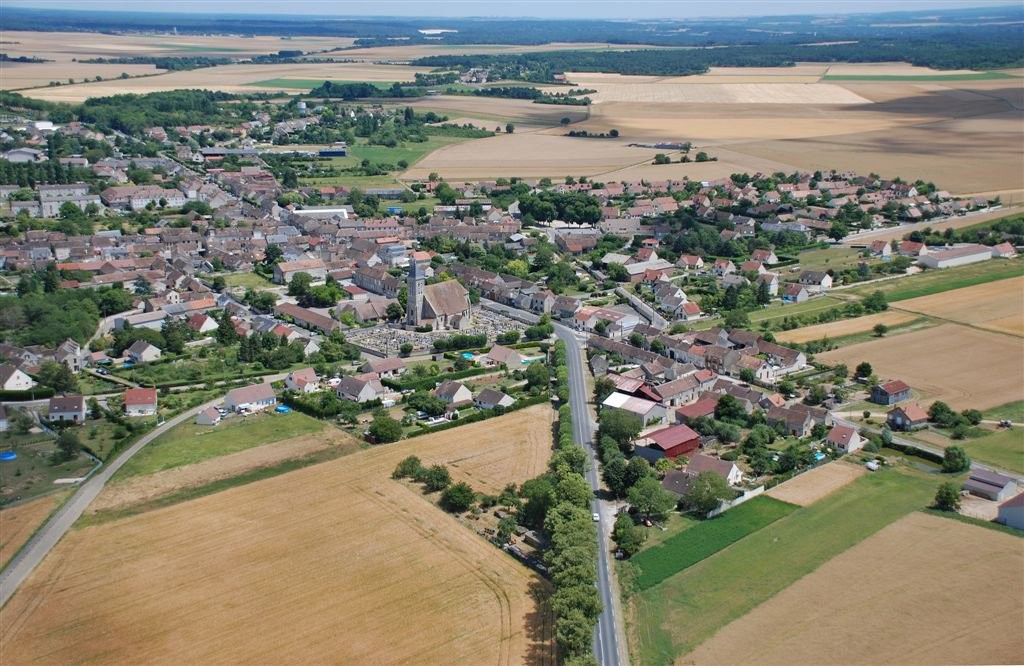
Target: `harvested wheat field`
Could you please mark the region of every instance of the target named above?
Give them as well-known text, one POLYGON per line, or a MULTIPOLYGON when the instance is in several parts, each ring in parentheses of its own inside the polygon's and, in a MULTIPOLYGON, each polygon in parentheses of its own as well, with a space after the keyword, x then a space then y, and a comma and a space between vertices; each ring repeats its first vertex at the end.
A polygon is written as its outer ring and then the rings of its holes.
POLYGON ((868 100, 841 86, 827 83, 816 83, 816 77, 795 77, 789 82, 779 81, 765 82, 757 77, 737 81, 723 77, 702 81, 672 83, 661 80, 656 82, 631 82, 628 77, 622 77, 622 81, 611 83, 589 83, 585 85, 598 91, 588 96, 597 104, 612 102, 684 104, 780 104, 789 105, 802 104, 847 105, 869 104, 868 100))
POLYGON ((869 361, 878 377, 902 379, 921 395, 921 402, 925 404, 941 399, 957 410, 969 408, 986 409, 998 406, 1020 393, 1021 369, 1024 365, 1024 348, 1019 339, 1008 335, 980 330, 956 324, 945 324, 939 326, 848 346, 817 355, 818 360, 830 365, 841 363, 853 368, 862 361, 869 361))
POLYGON ((918 319, 915 315, 904 312, 888 311, 881 313, 794 329, 776 333, 775 336, 780 342, 801 343, 827 338, 831 339, 870 331, 878 324, 894 326, 918 319))
POLYGON ((21 504, 17 506, 0 510, 0 567, 4 566, 32 536, 54 510, 59 507, 69 493, 61 492, 21 504))
POLYGON ((846 485, 865 473, 865 468, 843 461, 823 465, 793 478, 768 490, 765 494, 782 501, 801 506, 807 506, 846 485))
POLYGON ((453 118, 467 116, 503 125, 510 120, 516 124, 516 132, 520 131, 520 125, 540 125, 549 127, 558 125, 561 118, 568 117, 575 122, 587 117, 586 107, 578 107, 536 104, 528 100, 462 96, 433 96, 422 99, 403 102, 402 106, 412 106, 416 111, 424 113, 430 111, 453 118))
POLYGON ((897 302, 892 306, 898 309, 932 316, 1024 337, 1024 277, 1017 277, 963 288, 932 295, 897 302))
POLYGON ((542 406, 434 435, 381 447, 124 520, 71 531, 0 614, 6 664, 71 662, 172 664, 193 663, 281 663, 554 664, 549 614, 536 603, 533 593, 547 583, 489 544, 468 526, 432 505, 416 486, 389 478, 396 463, 409 454, 419 455, 426 464, 451 462, 456 480, 473 474, 479 490, 522 479, 545 466, 551 440, 528 435, 550 427, 550 407, 542 406))
POLYGON ((981 527, 917 512, 903 518, 841 554, 727 627, 680 661, 689 664, 939 664, 996 664, 1019 663, 1024 652, 1024 596, 1024 551, 1020 538, 981 527))
MULTIPOLYGON (((1020 211, 1004 208, 978 213, 972 213, 947 220, 936 222, 917 223, 921 226, 910 227, 910 229, 922 229, 927 226, 937 232, 949 229, 959 229, 1002 218, 1020 211)), ((900 240, 909 233, 906 225, 882 231, 874 231, 863 234, 852 234, 843 239, 842 243, 849 245, 865 246, 876 240, 900 240)))

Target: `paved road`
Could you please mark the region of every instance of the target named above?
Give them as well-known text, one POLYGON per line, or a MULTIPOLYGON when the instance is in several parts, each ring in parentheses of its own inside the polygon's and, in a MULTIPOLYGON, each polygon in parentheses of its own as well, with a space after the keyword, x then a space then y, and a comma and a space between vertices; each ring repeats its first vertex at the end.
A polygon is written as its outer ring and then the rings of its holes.
MULTIPOLYGON (((169 429, 193 417, 200 411, 222 401, 224 397, 219 397, 172 418, 146 434, 112 462, 84 483, 26 544, 18 554, 0 573, 0 608, 4 605, 83 513, 117 471, 144 447, 169 429)), ((268 381, 277 381, 285 377, 287 373, 264 378, 268 381)))
MULTIPOLYGON (((560 324, 555 324, 556 336, 566 344, 570 389, 570 402, 574 415, 574 440, 582 445, 588 453, 589 463, 587 478, 595 493, 601 488, 598 473, 598 460, 593 440, 595 428, 589 413, 583 354, 583 346, 572 330, 560 324)), ((594 652, 597 662, 603 666, 616 666, 621 663, 615 613, 615 595, 610 574, 609 549, 607 538, 608 532, 604 524, 609 518, 602 514, 599 499, 592 500, 592 512, 602 515, 598 526, 598 586, 603 609, 598 621, 594 641, 594 652)))
POLYGON ((615 290, 616 294, 625 297, 629 301, 633 308, 649 321, 652 326, 663 330, 667 329, 669 325, 669 321, 655 311, 653 307, 634 294, 630 293, 626 288, 620 287, 615 290))

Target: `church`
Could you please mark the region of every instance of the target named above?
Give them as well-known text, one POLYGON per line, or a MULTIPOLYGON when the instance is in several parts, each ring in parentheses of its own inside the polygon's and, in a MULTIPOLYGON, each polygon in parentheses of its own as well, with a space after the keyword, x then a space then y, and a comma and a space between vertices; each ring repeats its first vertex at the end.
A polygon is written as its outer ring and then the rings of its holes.
POLYGON ((425 284, 425 268, 423 264, 415 260, 410 263, 410 270, 408 278, 407 325, 417 327, 430 326, 435 330, 463 330, 470 326, 472 307, 468 292, 464 286, 455 279, 429 285, 425 284))

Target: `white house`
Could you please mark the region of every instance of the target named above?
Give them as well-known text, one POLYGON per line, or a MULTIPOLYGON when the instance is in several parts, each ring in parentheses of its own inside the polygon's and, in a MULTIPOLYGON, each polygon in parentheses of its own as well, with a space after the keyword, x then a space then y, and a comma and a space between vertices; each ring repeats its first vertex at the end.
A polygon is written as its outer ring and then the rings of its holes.
POLYGON ((918 256, 918 263, 926 267, 936 269, 946 268, 974 263, 991 259, 993 255, 991 247, 975 244, 967 244, 951 248, 934 251, 918 256))
POLYGON ((212 317, 206 314, 200 313, 195 313, 189 317, 187 324, 191 329, 201 334, 215 331, 219 326, 216 320, 212 317))
POLYGON ((63 396, 50 398, 48 408, 48 417, 51 422, 69 422, 80 424, 85 421, 86 413, 86 405, 84 397, 80 395, 74 395, 72 396, 63 396))
POLYGON ((455 381, 447 380, 438 385, 433 394, 449 405, 456 405, 473 402, 473 396, 470 390, 462 384, 455 381))
POLYGON ((130 417, 135 416, 151 416, 156 414, 157 410, 157 390, 154 388, 134 388, 124 391, 124 402, 125 414, 130 417))
POLYGON ((199 425, 205 425, 212 426, 217 424, 221 419, 220 412, 215 407, 211 406, 200 412, 196 417, 195 423, 199 425))
POLYGON ((406 365, 403 359, 396 357, 389 357, 381 359, 371 359, 364 364, 361 369, 365 373, 375 373, 383 378, 397 377, 406 371, 406 365))
POLYGON ((370 373, 362 376, 347 376, 343 378, 336 388, 337 395, 341 398, 355 402, 362 403, 381 398, 385 391, 377 375, 370 373))
POLYGON ((162 353, 159 348, 143 340, 137 340, 125 352, 127 359, 136 364, 154 361, 160 358, 162 353))
POLYGON ((1004 502, 999 506, 998 511, 997 522, 1019 530, 1024 530, 1024 493, 1020 493, 1004 502))
POLYGON ((665 406, 655 402, 641 398, 634 397, 620 392, 612 392, 602 404, 607 407, 623 410, 636 415, 640 418, 644 426, 660 423, 666 418, 667 412, 665 406))
POLYGON ((475 398, 474 403, 477 408, 482 409, 492 409, 496 407, 508 408, 515 403, 515 399, 501 391, 494 389, 486 388, 475 398))
POLYGON ((319 390, 319 380, 313 368, 304 368, 290 372, 285 379, 285 386, 288 390, 299 393, 311 393, 319 390))
POLYGON ((12 364, 6 363, 0 366, 0 389, 7 391, 23 391, 28 390, 35 386, 36 382, 27 374, 12 364))
POLYGON ((690 457, 687 466, 687 471, 692 474, 698 474, 709 471, 717 474, 725 478, 729 485, 734 486, 742 482, 742 472, 739 467, 732 462, 697 453, 690 457))
POLYGON ((235 389, 226 394, 224 402, 225 408, 231 411, 260 411, 277 403, 276 396, 272 387, 269 383, 261 383, 235 389))
POLYGON ((858 431, 852 427, 840 425, 834 425, 827 435, 826 440, 828 444, 845 453, 852 453, 864 447, 864 442, 858 431))

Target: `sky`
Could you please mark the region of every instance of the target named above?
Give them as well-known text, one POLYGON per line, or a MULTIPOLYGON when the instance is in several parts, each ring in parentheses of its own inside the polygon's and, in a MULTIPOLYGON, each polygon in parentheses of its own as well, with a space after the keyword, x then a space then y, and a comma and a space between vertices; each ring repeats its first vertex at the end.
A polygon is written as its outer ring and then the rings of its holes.
POLYGON ((188 13, 276 14, 285 9, 291 15, 387 16, 446 17, 484 16, 507 17, 646 19, 655 18, 677 19, 703 17, 765 16, 791 14, 839 14, 917 10, 952 9, 989 6, 1019 6, 1020 0, 879 0, 720 0, 714 3, 703 0, 462 0, 389 0, 385 2, 360 0, 171 0, 141 2, 137 0, 0 0, 0 5, 50 9, 137 11, 188 13))

